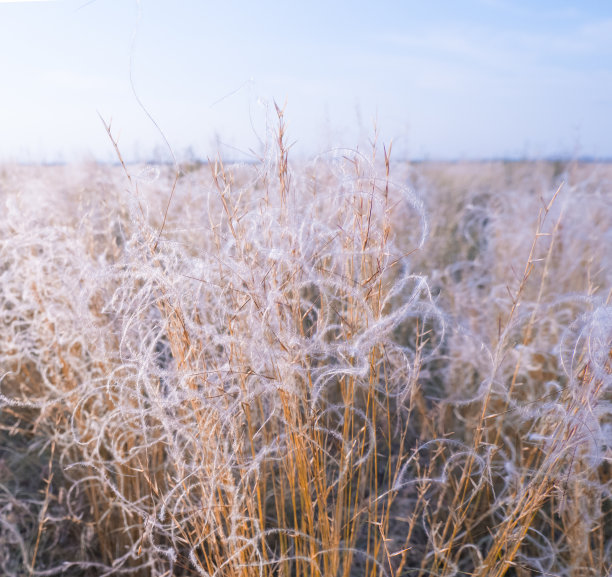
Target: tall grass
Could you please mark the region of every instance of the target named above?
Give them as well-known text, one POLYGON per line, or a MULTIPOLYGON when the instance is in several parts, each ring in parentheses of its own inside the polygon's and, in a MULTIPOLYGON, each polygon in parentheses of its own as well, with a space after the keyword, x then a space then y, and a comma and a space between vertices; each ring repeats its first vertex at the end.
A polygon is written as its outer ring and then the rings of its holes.
POLYGON ((290 163, 281 109, 276 140, 258 165, 227 166, 219 159, 184 175, 168 169, 88 166, 86 170, 5 168, 1 181, 0 300, 1 431, 0 466, 0 568, 5 575, 303 576, 604 575, 611 573, 612 339, 609 184, 604 175, 570 166, 563 184, 547 165, 411 166, 392 163, 386 148, 366 155, 350 150, 333 151, 299 167, 290 163))

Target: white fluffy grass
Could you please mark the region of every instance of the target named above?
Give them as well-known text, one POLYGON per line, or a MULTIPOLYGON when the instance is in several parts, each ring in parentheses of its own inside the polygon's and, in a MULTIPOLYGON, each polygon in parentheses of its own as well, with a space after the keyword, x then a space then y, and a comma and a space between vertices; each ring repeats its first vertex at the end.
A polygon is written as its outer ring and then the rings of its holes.
POLYGON ((179 178, 166 215, 174 174, 128 167, 129 177, 110 167, 31 169, 6 166, 0 187, 5 210, 0 220, 0 352, 3 441, 0 457, 0 566, 4 574, 275 575, 603 575, 611 570, 611 345, 610 186, 601 175, 572 176, 551 205, 556 186, 544 166, 523 177, 520 166, 394 168, 342 150, 293 170, 280 140, 280 149, 258 166, 207 166, 179 178))

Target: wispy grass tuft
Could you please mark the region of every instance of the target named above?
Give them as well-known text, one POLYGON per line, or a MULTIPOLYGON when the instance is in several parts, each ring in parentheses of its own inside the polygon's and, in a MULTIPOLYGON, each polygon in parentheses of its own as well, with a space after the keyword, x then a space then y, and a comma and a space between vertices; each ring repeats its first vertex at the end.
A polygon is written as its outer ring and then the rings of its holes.
POLYGON ((609 181, 593 167, 572 166, 563 179, 548 165, 412 166, 392 163, 388 149, 366 154, 338 149, 299 166, 291 163, 281 108, 275 140, 259 165, 225 165, 220 158, 184 173, 156 167, 87 167, 83 170, 7 168, 0 183, 4 211, 0 221, 0 570, 5 575, 302 576, 607 575, 611 569, 612 345, 611 270, 606 241, 612 229, 609 181))

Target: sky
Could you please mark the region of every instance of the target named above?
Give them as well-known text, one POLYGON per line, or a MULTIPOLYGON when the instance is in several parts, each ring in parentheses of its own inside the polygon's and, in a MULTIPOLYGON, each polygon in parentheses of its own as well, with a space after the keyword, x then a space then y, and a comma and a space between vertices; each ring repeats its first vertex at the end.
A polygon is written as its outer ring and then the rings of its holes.
POLYGON ((486 0, 307 1, 229 0, 90 0, 0 1, 0 162, 48 162, 88 160, 113 161, 115 153, 102 121, 109 123, 123 156, 129 161, 167 159, 173 154, 179 161, 222 154, 225 158, 256 159, 270 142, 275 125, 275 102, 283 108, 292 155, 308 157, 335 147, 368 148, 372 140, 393 145, 395 158, 450 159, 577 157, 612 158, 612 2, 587 0, 581 2, 486 0))

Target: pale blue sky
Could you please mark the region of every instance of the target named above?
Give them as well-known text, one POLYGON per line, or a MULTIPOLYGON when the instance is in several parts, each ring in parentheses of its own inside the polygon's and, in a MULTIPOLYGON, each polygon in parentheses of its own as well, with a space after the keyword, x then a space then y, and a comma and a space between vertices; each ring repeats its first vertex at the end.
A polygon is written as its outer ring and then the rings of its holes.
POLYGON ((130 84, 130 70, 136 93, 162 130, 179 159, 186 157, 188 146, 199 156, 213 155, 218 145, 227 157, 261 150, 274 100, 286 104, 289 139, 296 141, 294 154, 310 155, 334 146, 365 147, 376 120, 382 142, 393 138, 396 155, 417 158, 464 158, 581 155, 612 158, 612 1, 583 2, 486 0, 444 1, 291 1, 101 0, 62 0, 45 2, 0 2, 0 160, 47 161, 87 158, 115 159, 97 112, 109 121, 123 153, 129 159, 148 158, 164 145, 160 134, 138 104, 130 84))

